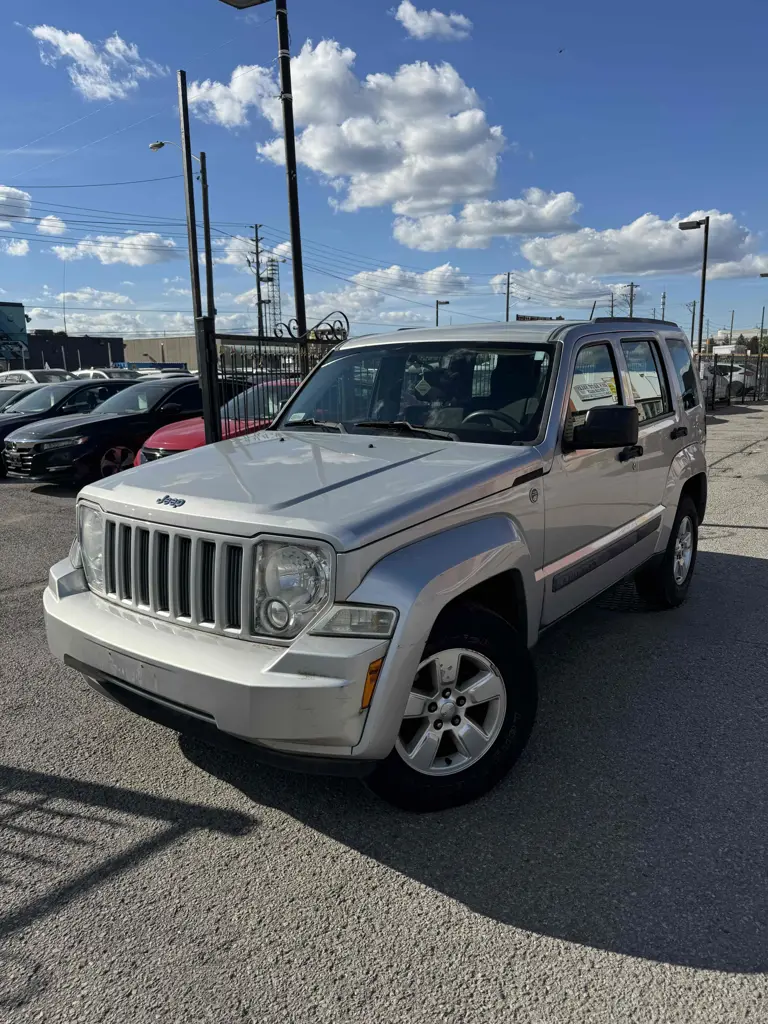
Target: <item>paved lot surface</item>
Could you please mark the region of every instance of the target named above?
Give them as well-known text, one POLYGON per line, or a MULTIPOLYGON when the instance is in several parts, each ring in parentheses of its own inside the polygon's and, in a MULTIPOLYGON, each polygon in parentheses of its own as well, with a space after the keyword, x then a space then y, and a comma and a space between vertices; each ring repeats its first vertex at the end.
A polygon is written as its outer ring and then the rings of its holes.
POLYGON ((676 613, 652 614, 640 610, 631 587, 622 585, 545 637, 536 653, 542 684, 540 715, 532 742, 511 778, 487 799, 455 812, 418 818, 385 808, 356 783, 309 779, 256 768, 177 737, 96 699, 74 673, 53 662, 46 649, 40 600, 47 567, 68 550, 73 530, 73 496, 0 480, 0 1021, 210 1022, 523 1022, 527 1024, 761 1022, 768 1021, 767 801, 768 677, 768 411, 748 408, 716 416, 710 431, 711 499, 692 599, 676 613))

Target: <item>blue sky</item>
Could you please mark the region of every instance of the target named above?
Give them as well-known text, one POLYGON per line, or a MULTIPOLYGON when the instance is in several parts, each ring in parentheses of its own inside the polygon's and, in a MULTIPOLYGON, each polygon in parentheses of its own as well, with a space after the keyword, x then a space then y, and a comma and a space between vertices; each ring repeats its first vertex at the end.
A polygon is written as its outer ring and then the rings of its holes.
MULTIPOLYGON (((698 297, 701 232, 679 233, 675 220, 699 211, 712 213, 711 280, 706 304, 713 331, 727 324, 735 308, 737 329, 754 326, 768 297, 768 266, 764 51, 768 14, 761 3, 735 0, 726 9, 707 0, 647 3, 629 8, 594 0, 584 8, 562 0, 536 5, 501 4, 490 0, 421 3, 290 0, 308 310, 318 317, 335 307, 347 311, 358 333, 432 319, 435 298, 451 301, 440 314, 456 323, 503 318, 505 302, 497 276, 512 270, 516 312, 580 315, 631 280, 641 286, 636 311, 649 316, 667 290, 667 316, 689 325, 686 303, 698 297)), ((217 0, 191 0, 163 7, 145 0, 118 6, 84 0, 74 3, 33 2, 7 16, 0 88, 4 97, 0 176, 0 285, 6 300, 23 301, 33 315, 32 327, 60 327, 64 292, 70 332, 185 333, 190 327, 180 157, 172 147, 152 154, 147 145, 155 139, 178 140, 175 70, 183 66, 191 83, 193 147, 208 152, 212 213, 217 229, 216 281, 221 330, 248 330, 256 321, 245 237, 256 220, 264 225, 265 246, 286 256, 287 221, 279 110, 274 93, 276 37, 272 3, 241 15, 217 0), (143 184, 65 187, 168 177, 143 184)), ((289 262, 281 267, 284 312, 290 312, 291 276, 289 262)))

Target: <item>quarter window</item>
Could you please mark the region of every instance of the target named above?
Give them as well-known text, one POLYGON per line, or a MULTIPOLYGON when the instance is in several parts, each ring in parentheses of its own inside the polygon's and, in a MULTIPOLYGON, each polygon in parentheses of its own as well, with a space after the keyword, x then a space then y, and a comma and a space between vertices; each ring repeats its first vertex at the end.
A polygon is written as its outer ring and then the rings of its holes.
POLYGON ((622 341, 622 348, 629 373, 633 399, 638 409, 640 423, 646 422, 669 413, 671 406, 670 396, 657 345, 649 340, 622 341))
POLYGON ((693 409, 699 402, 699 393, 689 348, 680 338, 667 338, 667 345, 675 370, 681 390, 684 409, 693 409))

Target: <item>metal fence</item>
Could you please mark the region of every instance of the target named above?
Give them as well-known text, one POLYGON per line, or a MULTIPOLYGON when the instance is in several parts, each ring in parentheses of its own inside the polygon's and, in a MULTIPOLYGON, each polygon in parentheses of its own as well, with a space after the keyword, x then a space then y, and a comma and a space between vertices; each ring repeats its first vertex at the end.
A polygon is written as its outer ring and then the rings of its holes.
POLYGON ((717 406, 751 403, 768 399, 768 354, 761 354, 755 355, 695 355, 694 359, 698 367, 702 390, 707 408, 713 408, 717 406))
POLYGON ((310 372, 334 346, 335 342, 308 341, 302 354, 298 341, 291 339, 250 339, 235 343, 220 343, 218 347, 219 379, 236 380, 242 387, 241 392, 223 406, 224 432, 228 437, 267 426, 275 417, 284 403, 297 388, 303 376, 301 370, 303 355, 310 372))

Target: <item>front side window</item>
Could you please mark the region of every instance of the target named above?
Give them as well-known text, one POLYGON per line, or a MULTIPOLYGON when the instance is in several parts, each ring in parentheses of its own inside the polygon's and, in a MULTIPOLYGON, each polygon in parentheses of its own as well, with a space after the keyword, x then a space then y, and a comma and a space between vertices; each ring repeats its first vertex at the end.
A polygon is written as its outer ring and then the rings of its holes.
POLYGON ((568 444, 572 441, 574 428, 583 424, 590 409, 619 403, 620 390, 618 376, 611 348, 607 343, 585 345, 577 354, 569 398, 569 402, 563 441, 568 444))
POLYGON ((699 402, 699 392, 690 352, 687 345, 679 338, 668 338, 666 342, 680 387, 684 409, 693 409, 699 402))
POLYGON ((539 433, 552 367, 554 346, 515 344, 500 345, 434 342, 426 344, 401 343, 337 350, 321 365, 281 415, 278 425, 283 429, 299 429, 302 422, 313 421, 350 432, 391 431, 397 433, 421 432, 456 440, 492 444, 520 444, 533 442, 539 433))
POLYGON ((202 412, 202 392, 198 384, 192 384, 180 388, 169 395, 162 405, 161 409, 168 405, 178 405, 181 412, 202 412))
POLYGON ((668 414, 671 407, 671 403, 666 380, 657 346, 654 342, 648 340, 622 341, 622 349, 628 369, 634 402, 638 409, 640 423, 668 414))

